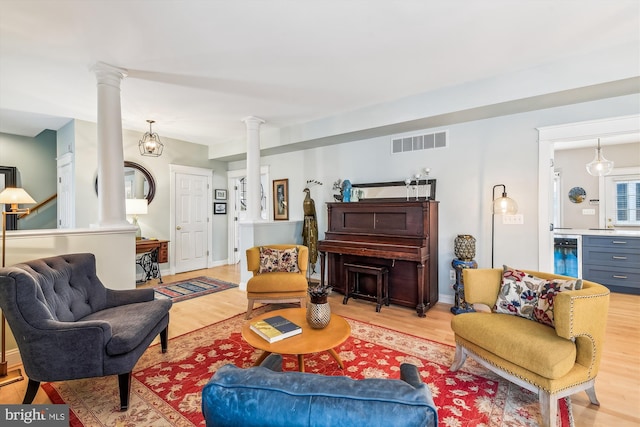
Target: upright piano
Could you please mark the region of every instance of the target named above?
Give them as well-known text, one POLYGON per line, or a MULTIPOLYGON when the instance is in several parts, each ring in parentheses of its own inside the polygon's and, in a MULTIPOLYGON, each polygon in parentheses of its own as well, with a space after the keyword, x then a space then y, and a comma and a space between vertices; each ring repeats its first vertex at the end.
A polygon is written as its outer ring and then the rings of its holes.
MULTIPOLYGON (((336 291, 344 294, 346 290, 345 264, 360 264, 388 268, 388 290, 390 303, 415 308, 419 317, 424 317, 427 310, 438 301, 438 202, 433 200, 413 201, 381 201, 364 199, 358 202, 344 203, 327 203, 328 215, 328 229, 325 235, 325 239, 318 242, 321 265, 321 283, 327 283, 336 291), (325 264, 327 272, 325 281, 325 264)), ((372 279, 369 284, 366 277, 362 277, 359 285, 373 289, 374 284, 372 279)))

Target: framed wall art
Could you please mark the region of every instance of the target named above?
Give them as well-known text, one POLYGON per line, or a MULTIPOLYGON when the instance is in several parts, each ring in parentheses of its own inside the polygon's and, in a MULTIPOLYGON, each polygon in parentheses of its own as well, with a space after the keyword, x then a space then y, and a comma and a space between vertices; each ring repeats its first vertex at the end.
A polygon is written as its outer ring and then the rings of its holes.
POLYGON ((289 220, 288 197, 288 179, 273 180, 273 202, 274 220, 289 220))
POLYGON ((214 195, 216 200, 226 200, 227 198, 227 190, 225 189, 215 189, 215 191, 214 195))
POLYGON ((223 214, 223 215, 227 213, 227 205, 226 203, 214 202, 214 214, 223 214))

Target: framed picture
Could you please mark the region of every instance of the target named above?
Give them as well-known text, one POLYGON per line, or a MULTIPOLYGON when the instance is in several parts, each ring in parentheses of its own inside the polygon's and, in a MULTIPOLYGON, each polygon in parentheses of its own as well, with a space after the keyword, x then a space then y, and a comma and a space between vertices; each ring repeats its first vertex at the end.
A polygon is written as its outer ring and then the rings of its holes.
POLYGON ((226 214, 227 212, 227 204, 225 203, 214 202, 214 214, 226 214))
POLYGON ((215 189, 215 199, 218 200, 226 200, 227 198, 227 190, 225 189, 215 189))
POLYGON ((282 179, 278 180, 273 180, 273 198, 274 220, 288 220, 289 216, 288 201, 288 179, 282 179))

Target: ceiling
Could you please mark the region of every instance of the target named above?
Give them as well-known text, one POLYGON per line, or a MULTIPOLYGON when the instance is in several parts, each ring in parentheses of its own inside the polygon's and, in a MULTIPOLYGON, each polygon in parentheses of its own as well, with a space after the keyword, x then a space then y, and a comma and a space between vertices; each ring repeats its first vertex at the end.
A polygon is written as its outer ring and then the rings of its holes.
POLYGON ((489 0, 439 1, 343 0, 337 1, 155 0, 1 0, 0 5, 0 132, 33 136, 45 129, 58 129, 72 118, 95 122, 97 114, 96 76, 89 69, 98 61, 128 70, 121 86, 123 128, 146 132, 148 119, 155 120, 154 130, 163 136, 206 145, 236 144, 245 139, 246 131, 241 119, 252 114, 267 120, 263 128, 284 128, 432 91, 527 70, 575 56, 623 48, 640 55, 640 1, 489 0))

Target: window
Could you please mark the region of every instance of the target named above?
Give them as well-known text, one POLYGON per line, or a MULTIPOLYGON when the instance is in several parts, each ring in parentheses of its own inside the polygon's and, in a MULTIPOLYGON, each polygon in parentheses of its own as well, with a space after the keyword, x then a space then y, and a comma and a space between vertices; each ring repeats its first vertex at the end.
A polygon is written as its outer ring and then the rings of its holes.
POLYGON ((629 170, 622 170, 617 173, 615 169, 612 175, 605 177, 606 227, 622 227, 627 226, 636 227, 640 227, 640 174, 623 172, 637 172, 629 170))
POLYGON ((616 202, 616 224, 625 225, 640 225, 640 180, 630 180, 626 181, 619 181, 615 183, 616 192, 615 196, 616 202))

